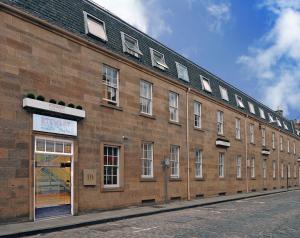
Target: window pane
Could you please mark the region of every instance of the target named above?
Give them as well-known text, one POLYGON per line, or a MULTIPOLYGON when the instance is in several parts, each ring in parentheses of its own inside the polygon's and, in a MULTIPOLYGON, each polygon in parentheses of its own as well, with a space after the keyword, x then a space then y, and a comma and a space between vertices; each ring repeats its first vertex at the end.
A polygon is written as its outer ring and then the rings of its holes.
POLYGON ((45 149, 45 140, 43 139, 36 139, 36 151, 43 151, 44 153, 45 149))
POLYGON ((46 152, 54 152, 54 141, 46 141, 46 152))
POLYGON ((87 18, 87 22, 88 32, 93 35, 98 37, 104 40, 107 40, 107 37, 105 32, 103 23, 101 22, 99 22, 88 16, 87 18))
POLYGON ((63 153, 63 142, 56 142, 55 145, 55 152, 62 153, 63 153))

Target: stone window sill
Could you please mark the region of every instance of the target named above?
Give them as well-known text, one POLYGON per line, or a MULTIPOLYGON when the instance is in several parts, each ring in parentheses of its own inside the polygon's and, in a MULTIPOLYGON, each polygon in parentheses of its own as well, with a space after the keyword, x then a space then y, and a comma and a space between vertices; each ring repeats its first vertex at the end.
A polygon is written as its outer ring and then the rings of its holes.
POLYGON ((110 187, 112 188, 106 187, 102 187, 101 192, 124 192, 124 188, 122 187, 110 187))
POLYGON ((139 116, 151 119, 156 120, 156 117, 153 115, 151 115, 140 112, 139 115, 139 116))
POLYGON ((101 103, 100 106, 103 107, 114 109, 119 111, 123 111, 123 108, 119 106, 112 105, 103 103, 101 103))
POLYGON ((182 179, 181 178, 177 178, 171 177, 170 176, 169 181, 182 181, 182 179))
POLYGON ((201 132, 206 132, 201 128, 199 128, 194 126, 194 130, 200 131, 201 132))
POLYGON ((178 122, 173 121, 169 120, 169 124, 171 124, 176 125, 181 127, 182 125, 178 122))
POLYGON ((197 178, 196 176, 195 181, 205 181, 205 178, 204 177, 200 178, 201 177, 197 178))
POLYGON ((152 178, 148 177, 150 178, 145 177, 141 177, 140 180, 140 182, 157 182, 157 179, 154 177, 150 177, 152 178))

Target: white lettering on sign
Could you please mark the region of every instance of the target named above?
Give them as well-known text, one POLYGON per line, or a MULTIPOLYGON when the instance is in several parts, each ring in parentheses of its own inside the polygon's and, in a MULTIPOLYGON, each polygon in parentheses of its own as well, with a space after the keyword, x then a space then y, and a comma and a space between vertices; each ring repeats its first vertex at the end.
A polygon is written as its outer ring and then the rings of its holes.
POLYGON ((35 114, 33 114, 33 130, 36 131, 46 132, 59 134, 77 136, 77 122, 75 121, 64 119, 47 116, 35 114))

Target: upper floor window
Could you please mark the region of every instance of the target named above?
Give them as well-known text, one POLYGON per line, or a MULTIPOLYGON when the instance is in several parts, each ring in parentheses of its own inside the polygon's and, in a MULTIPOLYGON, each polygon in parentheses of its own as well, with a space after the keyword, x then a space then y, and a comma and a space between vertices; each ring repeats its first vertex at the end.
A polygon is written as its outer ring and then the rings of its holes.
POLYGON ((293 150, 294 156, 296 153, 296 149, 295 142, 293 142, 293 150))
POLYGON ((123 52, 126 52, 138 58, 143 55, 139 48, 138 41, 138 40, 128 35, 123 32, 121 32, 122 43, 123 47, 123 52))
POLYGON ((217 134, 219 135, 223 135, 224 131, 224 112, 221 111, 217 111, 217 134))
POLYGON ((227 89, 221 86, 219 86, 222 99, 226 101, 229 101, 228 93, 227 89))
POLYGON ((273 118, 272 114, 268 113, 269 119, 270 124, 271 123, 275 122, 274 118, 273 118))
POLYGON ((146 82, 148 81, 141 80, 140 83, 140 112, 143 113, 147 114, 152 115, 152 83, 146 82))
POLYGON ((165 62, 165 59, 163 54, 151 48, 150 49, 152 64, 152 66, 158 67, 159 68, 163 70, 169 69, 168 68, 168 67, 165 62))
POLYGON ((250 143, 253 143, 254 145, 254 125, 252 124, 250 124, 249 127, 250 143))
POLYGON ((109 66, 105 65, 103 65, 103 78, 104 92, 104 96, 103 100, 107 101, 109 104, 118 105, 119 103, 119 83, 118 70, 109 66))
POLYGON ((85 33, 96 37, 104 41, 107 41, 107 36, 104 22, 89 14, 85 12, 84 11, 85 25, 85 33))
POLYGON ((237 118, 235 120, 235 135, 236 139, 241 139, 241 125, 240 120, 241 119, 237 118))
POLYGON ((178 77, 179 78, 188 82, 189 82, 189 77, 187 67, 177 62, 176 61, 176 65, 178 77))
POLYGON ((212 91, 210 84, 209 79, 208 79, 205 77, 201 75, 200 76, 202 85, 202 89, 206 91, 211 93, 212 91))
POLYGON ((143 144, 142 142, 142 177, 153 177, 153 143, 144 142, 143 144))
POLYGON ((264 119, 266 119, 264 110, 261 108, 259 108, 260 117, 264 119))
POLYGON ((243 102, 242 97, 241 97, 237 95, 235 95, 236 99, 237 106, 241 108, 244 108, 244 106, 243 102))
POLYGON ((289 154, 290 152, 290 141, 288 139, 287 144, 287 150, 289 154))
POLYGON ((283 151, 283 138, 284 137, 280 136, 280 150, 283 151))
POLYGON ((280 127, 282 127, 281 121, 277 118, 276 119, 277 125, 280 127))
POLYGON ((170 176, 172 177, 179 178, 179 146, 175 145, 171 145, 170 150, 170 176))
POLYGON ((286 122, 283 121, 283 125, 286 130, 289 130, 288 125, 287 126, 286 122))
POLYGON ((218 164, 218 168, 219 176, 220 178, 224 178, 225 172, 224 174, 225 170, 225 153, 221 153, 220 151, 219 155, 218 164))
POLYGON ((254 104, 250 102, 248 102, 249 110, 252 114, 255 114, 255 111, 254 104))
POLYGON ((177 93, 173 92, 169 92, 169 105, 170 117, 170 121, 178 122, 179 121, 178 108, 178 99, 179 95, 177 93))
POLYGON ((200 150, 196 150, 195 157, 196 157, 195 160, 195 177, 198 178, 202 178, 203 176, 203 170, 202 155, 202 151, 200 150))
POLYGON ((194 101, 194 127, 199 128, 201 128, 201 103, 200 103, 196 101, 194 101))
POLYGON ((261 129, 262 135, 262 146, 266 146, 266 129, 264 128, 261 129))
POLYGON ((272 148, 275 149, 275 132, 272 132, 272 148))

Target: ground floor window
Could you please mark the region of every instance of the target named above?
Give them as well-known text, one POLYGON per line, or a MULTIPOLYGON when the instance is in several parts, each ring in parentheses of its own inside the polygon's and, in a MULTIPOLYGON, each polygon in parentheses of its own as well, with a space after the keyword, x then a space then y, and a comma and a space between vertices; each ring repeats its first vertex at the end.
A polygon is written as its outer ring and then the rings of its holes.
POLYGON ((274 160, 272 163, 273 177, 275 180, 276 176, 276 163, 274 160))
POLYGON ((107 187, 117 187, 119 184, 119 164, 120 148, 116 146, 105 145, 104 148, 104 161, 103 165, 104 171, 104 186, 107 187))
POLYGON ((196 157, 195 160, 195 174, 196 178, 201 178, 203 177, 202 164, 202 151, 200 150, 196 150, 195 157, 196 157))
POLYGON ((241 156, 237 156, 236 161, 236 168, 237 178, 241 178, 242 177, 241 172, 241 167, 242 163, 241 160, 242 160, 241 156))
POLYGON ((255 157, 251 158, 250 162, 250 166, 251 178, 255 178, 255 158, 253 158, 255 157))
POLYGON ((284 165, 285 164, 281 163, 281 178, 284 178, 284 165))
POLYGON ((179 146, 175 145, 171 145, 170 150, 170 166, 171 172, 170 176, 173 177, 178 178, 179 176, 179 146))
POLYGON ((266 160, 263 160, 263 177, 264 179, 267 178, 267 164, 266 160))
POLYGON ((142 143, 142 177, 153 177, 153 143, 142 143))
POLYGON ((223 153, 219 153, 219 163, 218 167, 219 175, 220 178, 224 178, 224 174, 225 158, 225 154, 223 153))

